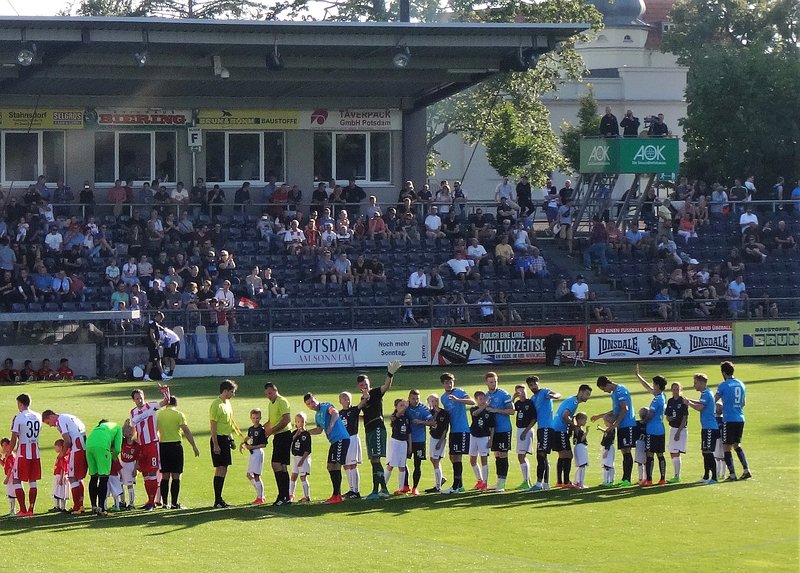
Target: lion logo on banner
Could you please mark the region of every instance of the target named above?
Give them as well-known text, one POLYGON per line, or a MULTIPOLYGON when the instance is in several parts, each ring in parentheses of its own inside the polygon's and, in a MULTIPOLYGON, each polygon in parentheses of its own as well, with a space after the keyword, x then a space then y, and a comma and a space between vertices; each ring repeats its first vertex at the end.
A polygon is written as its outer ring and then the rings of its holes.
POLYGON ((652 335, 648 340, 651 347, 650 355, 657 354, 661 355, 666 348, 667 354, 671 354, 673 349, 676 353, 679 353, 681 349, 675 338, 662 339, 656 335, 652 335))

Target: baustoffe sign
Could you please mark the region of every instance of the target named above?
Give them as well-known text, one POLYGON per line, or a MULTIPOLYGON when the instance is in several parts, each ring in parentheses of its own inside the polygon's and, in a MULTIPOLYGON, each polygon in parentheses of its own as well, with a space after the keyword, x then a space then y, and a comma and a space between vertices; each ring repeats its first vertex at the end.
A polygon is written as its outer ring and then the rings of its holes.
POLYGON ((582 173, 653 173, 676 172, 679 166, 679 153, 678 140, 674 138, 615 138, 611 139, 597 138, 588 138, 581 141, 580 169, 582 173))

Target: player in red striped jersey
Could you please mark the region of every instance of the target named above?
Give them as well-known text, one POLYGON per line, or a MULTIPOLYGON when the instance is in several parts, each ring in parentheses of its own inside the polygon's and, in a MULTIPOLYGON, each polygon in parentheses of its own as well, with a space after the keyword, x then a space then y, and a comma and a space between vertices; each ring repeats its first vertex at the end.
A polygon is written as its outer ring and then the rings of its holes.
POLYGON ((134 390, 131 395, 136 407, 130 411, 130 418, 135 428, 141 448, 138 461, 139 465, 139 470, 142 474, 148 501, 141 509, 151 512, 155 507, 155 497, 158 490, 157 474, 160 466, 159 449, 156 414, 157 410, 169 404, 170 398, 170 388, 165 385, 159 385, 159 391, 163 394, 162 402, 145 402, 143 390, 139 389, 134 390))
POLYGON ((85 426, 82 421, 75 416, 68 414, 59 414, 49 409, 42 412, 42 419, 44 423, 58 430, 64 441, 64 449, 69 452, 68 476, 73 503, 70 513, 81 514, 84 510, 83 506, 85 490, 83 481, 86 477, 87 467, 85 447, 86 433, 85 426))
POLYGON ((38 489, 37 482, 41 477, 41 464, 38 440, 42 422, 40 414, 29 409, 31 402, 30 396, 23 393, 16 397, 19 413, 14 417, 11 428, 12 434, 10 445, 16 456, 12 474, 16 497, 20 509, 17 515, 21 517, 27 517, 33 515, 38 489), (26 507, 25 496, 22 482, 28 482, 28 506, 26 507))

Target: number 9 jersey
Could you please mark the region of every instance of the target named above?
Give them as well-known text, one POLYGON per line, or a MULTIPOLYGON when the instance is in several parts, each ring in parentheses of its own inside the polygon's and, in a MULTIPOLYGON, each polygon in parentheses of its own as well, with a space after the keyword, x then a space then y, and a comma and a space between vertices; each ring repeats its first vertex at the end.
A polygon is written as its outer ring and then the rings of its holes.
POLYGON ((35 481, 41 479, 41 466, 39 448, 39 435, 42 424, 41 414, 27 409, 17 414, 13 420, 11 430, 17 436, 18 446, 13 474, 13 478, 22 481, 35 481))

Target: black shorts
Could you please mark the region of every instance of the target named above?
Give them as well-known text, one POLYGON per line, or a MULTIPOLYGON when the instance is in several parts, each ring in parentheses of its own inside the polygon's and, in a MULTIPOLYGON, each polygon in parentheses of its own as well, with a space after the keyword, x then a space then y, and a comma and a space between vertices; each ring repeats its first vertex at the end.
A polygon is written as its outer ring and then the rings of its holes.
POLYGON ((657 435, 645 434, 645 448, 646 452, 658 454, 661 453, 663 454, 665 450, 665 434, 657 435))
POLYGON ((495 432, 492 440, 491 447, 491 451, 496 452, 506 452, 510 450, 511 440, 511 432, 495 432))
POLYGON ((569 436, 567 432, 561 432, 551 429, 550 432, 551 446, 551 450, 556 452, 567 451, 571 451, 569 436))
POLYGON ((347 451, 350 444, 349 436, 346 440, 341 440, 330 444, 327 461, 328 464, 344 465, 347 455, 347 451))
MULTIPOLYGON (((184 454, 183 447, 181 442, 159 442, 160 462, 160 471, 163 473, 183 473, 184 467, 184 454)), ((230 457, 230 448, 228 450, 230 457)))
POLYGON ((624 428, 618 428, 617 433, 617 445, 618 449, 629 449, 635 447, 635 443, 638 436, 636 430, 635 426, 624 428))
POLYGON ((168 358, 176 359, 179 352, 180 342, 177 342, 164 348, 163 357, 168 358))
POLYGON ((708 452, 713 453, 716 446, 716 442, 720 436, 719 430, 715 429, 712 430, 708 429, 701 429, 701 450, 704 452, 708 452))
POLYGON ((211 453, 211 458, 213 467, 226 467, 232 465, 231 455, 231 451, 234 445, 233 439, 229 436, 218 436, 218 441, 220 449, 219 455, 214 453, 213 443, 210 439, 211 453))
POLYGON ((538 428, 536 436, 537 436, 537 446, 536 448, 537 454, 540 453, 547 454, 551 452, 552 440, 552 430, 549 428, 538 428))
POLYGON ((159 352, 159 348, 150 344, 147 345, 149 357, 148 360, 152 362, 153 361, 158 360, 162 357, 159 352))
POLYGON ((467 455, 469 451, 470 435, 468 432, 449 433, 449 451, 450 455, 467 455))
POLYGON ((291 456, 292 431, 283 431, 273 436, 273 450, 271 460, 270 462, 290 466, 291 456))
POLYGON ((426 460, 426 442, 422 442, 412 442, 412 446, 411 457, 416 460, 426 460))
POLYGON ((744 426, 745 422, 725 422, 722 427, 722 436, 723 444, 729 445, 741 443, 743 435, 744 426))

